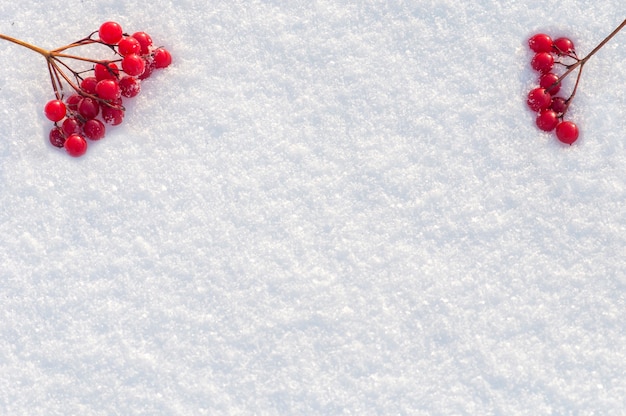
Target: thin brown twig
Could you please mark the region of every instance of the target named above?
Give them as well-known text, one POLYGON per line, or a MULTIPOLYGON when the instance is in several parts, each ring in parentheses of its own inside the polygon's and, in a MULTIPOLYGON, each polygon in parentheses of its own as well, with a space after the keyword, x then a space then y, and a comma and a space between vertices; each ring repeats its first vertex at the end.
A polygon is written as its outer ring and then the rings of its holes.
POLYGON ((596 53, 622 29, 626 26, 626 19, 615 29, 605 38, 588 54, 583 58, 578 60, 573 64, 569 66, 565 73, 562 74, 556 82, 559 82, 566 77, 579 66, 582 68, 587 61, 596 53))

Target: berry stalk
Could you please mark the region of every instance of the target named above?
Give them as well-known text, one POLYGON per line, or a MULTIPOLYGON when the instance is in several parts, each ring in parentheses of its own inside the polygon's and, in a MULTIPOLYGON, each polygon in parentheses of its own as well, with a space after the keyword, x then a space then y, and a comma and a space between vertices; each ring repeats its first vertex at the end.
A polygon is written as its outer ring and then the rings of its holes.
POLYGON ((569 106, 570 103, 573 99, 575 97, 585 63, 613 38, 618 33, 626 26, 626 19, 605 38, 588 54, 584 58, 580 59, 573 57, 577 60, 575 63, 566 66, 567 70, 556 80, 553 86, 560 85, 561 81, 578 68, 579 69, 572 92, 565 102, 565 112, 569 106))
POLYGON ((580 66, 581 70, 585 63, 596 53, 607 43, 620 31, 626 26, 626 19, 594 48, 588 55, 581 59, 577 60, 577 62, 573 64, 568 66, 568 68, 564 74, 560 76, 556 83, 560 82, 563 79, 569 75, 575 69, 580 66))
POLYGON ((52 54, 51 52, 45 49, 31 44, 4 34, 0 34, 0 39, 6 40, 8 41, 27 48, 32 50, 40 54, 49 59, 52 54))
POLYGON ((535 54, 530 63, 532 68, 540 74, 538 81, 539 87, 532 89, 527 96, 527 103, 530 109, 537 113, 536 124, 541 130, 548 131, 555 130, 558 139, 562 142, 571 145, 578 137, 578 129, 574 122, 563 120, 575 96, 580 83, 582 72, 586 63, 619 32, 626 26, 626 18, 607 36, 598 44, 584 58, 579 58, 575 51, 573 42, 569 38, 563 37, 553 40, 548 34, 538 33, 528 39, 528 45, 535 54), (567 99, 556 95, 561 88, 562 81, 576 70, 578 71, 573 89, 567 99), (555 64, 562 66, 565 70, 560 76, 552 71, 555 64))
MULTIPOLYGON (((68 85, 77 92, 81 89, 78 85, 81 78, 78 72, 71 69, 69 65, 62 61, 61 58, 69 59, 86 62, 94 64, 106 64, 110 61, 103 61, 76 55, 63 53, 66 49, 96 43, 100 43, 109 46, 100 41, 92 39, 88 37, 56 49, 52 50, 48 50, 10 36, 6 35, 0 33, 0 39, 6 40, 34 51, 42 55, 46 59, 54 92, 58 100, 62 98, 63 85, 61 79, 65 80, 68 85), (73 82, 69 76, 65 73, 61 67, 71 72, 77 82, 73 82)), ((89 96, 96 97, 89 94, 83 94, 89 96)), ((94 32, 89 36, 93 36, 94 32)))
POLYGON ((118 23, 109 21, 102 24, 98 30, 79 40, 55 49, 48 50, 21 40, 0 33, 0 38, 38 53, 46 59, 50 80, 55 97, 44 106, 44 115, 55 124, 49 135, 50 142, 54 147, 63 148, 72 156, 81 156, 87 149, 87 139, 94 141, 102 139, 105 134, 105 124, 118 125, 123 121, 125 110, 122 99, 135 97, 141 90, 140 83, 151 76, 155 69, 165 68, 171 64, 173 58, 165 48, 154 46, 151 37, 145 32, 136 32, 131 35, 123 32, 122 28, 118 23), (93 59, 68 49, 97 44, 109 49, 115 57, 107 60, 93 59), (73 69, 72 65, 77 63, 90 64, 90 68, 73 69), (69 94, 65 96, 65 87, 69 87, 69 94))

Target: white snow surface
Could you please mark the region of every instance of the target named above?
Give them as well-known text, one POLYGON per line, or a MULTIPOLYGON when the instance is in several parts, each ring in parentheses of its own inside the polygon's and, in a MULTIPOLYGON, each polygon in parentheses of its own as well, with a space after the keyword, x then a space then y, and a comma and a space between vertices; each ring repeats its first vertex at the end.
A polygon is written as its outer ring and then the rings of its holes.
POLYGON ((461 0, 269 1, 155 0, 33 1, 1 3, 2 33, 51 49, 86 36, 106 20, 119 21, 127 33, 144 30, 173 53, 174 64, 143 83, 142 94, 129 102, 125 121, 76 160, 46 142, 50 126, 41 109, 53 95, 43 57, 5 41, 0 42, 0 173, 2 180, 0 195, 0 413, 8 415, 215 415, 219 414, 434 415, 626 414, 626 106, 626 31, 619 34, 586 64, 570 116, 581 128, 581 139, 570 148, 537 129, 524 97, 535 81, 525 40, 538 31, 571 37, 583 56, 625 18, 622 0, 537 1, 461 0))

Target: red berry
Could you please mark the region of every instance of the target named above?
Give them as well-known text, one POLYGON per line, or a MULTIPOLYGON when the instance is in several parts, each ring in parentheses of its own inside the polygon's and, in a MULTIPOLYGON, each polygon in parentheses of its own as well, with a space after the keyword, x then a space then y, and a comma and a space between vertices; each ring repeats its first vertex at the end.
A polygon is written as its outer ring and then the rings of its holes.
POLYGON ((150 60, 146 63, 144 71, 142 74, 138 76, 139 80, 143 80, 149 78, 153 72, 156 68, 155 65, 154 60, 150 60))
POLYGON ((57 122, 61 120, 65 117, 66 113, 66 107, 64 103, 60 100, 51 100, 45 105, 44 112, 47 118, 53 122, 57 122))
POLYGON ((80 95, 76 94, 71 94, 66 100, 66 107, 71 111, 76 111, 77 109, 78 104, 82 98, 80 95))
POLYGON ((154 63, 156 68, 164 68, 170 65, 172 61, 172 59, 171 55, 166 49, 162 48, 159 48, 155 50, 153 57, 154 63))
POLYGON ((124 115, 124 111, 120 108, 115 107, 103 106, 102 109, 102 118, 106 124, 118 125, 123 122, 124 115))
POLYGON ((77 134, 73 134, 68 137, 65 141, 64 146, 68 154, 73 157, 77 157, 81 156, 86 153, 87 147, 87 143, 84 137, 77 134))
POLYGON ((540 72, 544 73, 549 72, 552 68, 554 64, 554 60, 553 56, 549 53, 545 52, 540 52, 535 55, 532 59, 531 64, 532 68, 540 72))
POLYGON ((564 143, 570 145, 576 141, 578 137, 579 133, 577 126, 573 122, 569 121, 561 121, 556 127, 556 135, 559 140, 564 143))
POLYGON ((540 112, 536 119, 536 125, 542 130, 547 131, 551 131, 556 127, 559 122, 556 112, 550 109, 545 109, 540 112))
POLYGON ((98 114, 100 109, 100 105, 95 99, 88 97, 83 97, 78 105, 78 111, 81 116, 88 120, 95 118, 98 114))
POLYGON ((96 93, 96 84, 98 83, 98 79, 95 77, 85 77, 81 82, 80 86, 83 91, 88 94, 92 94, 92 95, 96 93))
POLYGON ((85 137, 91 140, 99 140, 105 136, 105 126, 100 120, 96 119, 91 119, 84 123, 83 129, 85 137))
POLYGON ((102 24, 99 29, 99 36, 101 40, 105 43, 110 45, 114 45, 118 43, 122 38, 123 33, 122 28, 118 23, 109 21, 102 24))
POLYGON ((111 79, 105 79, 98 82, 96 86, 96 92, 99 97, 105 100, 114 100, 120 97, 120 88, 117 80, 111 79))
POLYGON ((553 45, 556 52, 560 55, 568 55, 574 53, 574 45, 573 43, 570 39, 563 37, 555 40, 553 45))
POLYGON ((527 103, 530 108, 534 111, 538 111, 549 107, 552 101, 551 96, 544 88, 539 87, 534 89, 529 92, 527 99, 527 103))
POLYGON ((137 76, 141 75, 144 71, 145 67, 145 63, 144 59, 140 56, 136 54, 131 54, 124 57, 122 61, 122 68, 128 75, 133 76, 137 76))
POLYGON ((544 52, 551 52, 553 44, 552 39, 548 35, 539 33, 533 36, 528 41, 530 49, 537 53, 544 52))
POLYGON ((547 91, 552 95, 556 94, 560 89, 560 83, 555 84, 559 77, 555 74, 551 72, 544 74, 540 77, 539 81, 539 85, 547 91))
POLYGON ((63 147, 66 139, 62 129, 59 127, 55 127, 51 129, 49 136, 49 140, 52 145, 56 147, 61 148, 63 147))
POLYGON ((133 97, 139 94, 141 88, 140 86, 140 82, 137 78, 129 76, 125 76, 120 79, 119 84, 122 97, 123 96, 129 98, 133 97))
POLYGON ((68 117, 63 121, 62 125, 62 129, 65 135, 65 136, 69 136, 73 134, 77 134, 81 132, 82 128, 82 123, 77 119, 73 117, 68 117))
POLYGON ((554 97, 550 106, 550 108, 556 112, 557 114, 561 114, 562 115, 567 109, 568 104, 566 100, 564 98, 560 97, 554 97))
POLYGON ((153 42, 150 36, 145 32, 137 32, 132 35, 133 39, 134 38, 139 42, 141 46, 141 51, 139 52, 143 55, 145 55, 149 53, 149 49, 152 45, 153 42))
POLYGON ((122 56, 126 56, 132 54, 137 54, 141 53, 142 48, 140 42, 132 36, 128 36, 120 40, 118 44, 118 51, 122 56))
POLYGON ((112 62, 108 62, 110 63, 102 64, 99 63, 95 65, 94 70, 95 78, 99 81, 105 79, 116 79, 119 74, 119 70, 116 64, 112 62))

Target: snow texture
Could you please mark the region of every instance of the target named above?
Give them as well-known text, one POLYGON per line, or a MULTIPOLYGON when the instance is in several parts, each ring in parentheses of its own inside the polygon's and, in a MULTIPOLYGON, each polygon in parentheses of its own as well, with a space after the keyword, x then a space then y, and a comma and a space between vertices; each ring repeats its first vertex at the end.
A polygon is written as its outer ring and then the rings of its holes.
POLYGON ((2 41, 0 88, 0 206, 0 413, 10 415, 405 414, 529 415, 626 413, 626 148, 626 32, 621 33, 587 63, 570 115, 583 131, 577 144, 566 147, 536 128, 524 97, 535 81, 525 40, 537 31, 570 36, 583 56, 624 19, 622 1, 453 0, 275 1, 150 0, 33 1, 1 3, 2 32, 51 49, 87 35, 106 20, 119 21, 127 32, 143 30, 172 51, 175 64, 144 82, 142 93, 128 105, 126 120, 76 160, 46 143, 50 125, 41 110, 52 94, 44 59, 31 51, 2 41))

